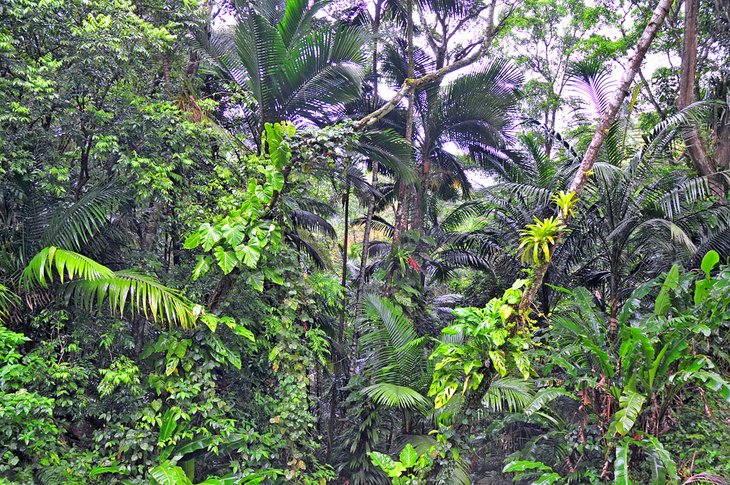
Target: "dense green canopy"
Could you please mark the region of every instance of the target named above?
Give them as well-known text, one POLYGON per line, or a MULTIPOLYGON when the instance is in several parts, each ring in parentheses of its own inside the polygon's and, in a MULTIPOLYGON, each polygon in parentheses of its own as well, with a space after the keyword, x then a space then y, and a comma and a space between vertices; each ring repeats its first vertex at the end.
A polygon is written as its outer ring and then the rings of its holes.
POLYGON ((0 438, 0 484, 408 484, 571 483, 662 484, 730 482, 730 207, 730 6, 715 0, 600 1, 562 0, 5 0, 0 6, 0 438))

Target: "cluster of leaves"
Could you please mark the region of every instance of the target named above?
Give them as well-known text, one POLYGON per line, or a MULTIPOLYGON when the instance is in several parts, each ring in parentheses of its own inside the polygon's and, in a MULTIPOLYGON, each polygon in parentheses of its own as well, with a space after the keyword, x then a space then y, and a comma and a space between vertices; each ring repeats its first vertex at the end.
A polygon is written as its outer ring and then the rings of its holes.
MULTIPOLYGON (((237 207, 229 212, 226 216, 218 217, 213 223, 205 222, 185 240, 184 248, 191 249, 201 247, 206 252, 212 252, 218 265, 225 275, 238 268, 258 269, 263 249, 270 245, 267 252, 274 257, 282 242, 282 227, 267 218, 284 186, 285 177, 282 171, 289 168, 291 153, 288 140, 294 133, 294 125, 284 123, 266 124, 266 134, 262 141, 268 145, 269 155, 261 160, 257 157, 249 157, 252 172, 259 172, 263 179, 261 183, 253 177, 248 180, 247 192, 241 194, 237 207)), ((261 263, 261 271, 253 272, 249 282, 260 291, 263 291, 264 277, 277 284, 283 283, 280 273, 261 263)), ((209 254, 199 255, 192 277, 196 279, 207 273, 210 268, 213 259, 209 254)))
POLYGON ((531 346, 531 334, 528 329, 519 328, 515 317, 517 313, 516 306, 520 301, 525 280, 519 280, 500 297, 490 300, 484 308, 459 308, 454 310, 456 321, 441 331, 448 339, 435 348, 429 359, 436 360, 429 395, 434 396, 436 409, 444 407, 457 391, 477 390, 491 366, 503 378, 513 367, 525 380, 531 376, 532 365, 526 352, 531 346))

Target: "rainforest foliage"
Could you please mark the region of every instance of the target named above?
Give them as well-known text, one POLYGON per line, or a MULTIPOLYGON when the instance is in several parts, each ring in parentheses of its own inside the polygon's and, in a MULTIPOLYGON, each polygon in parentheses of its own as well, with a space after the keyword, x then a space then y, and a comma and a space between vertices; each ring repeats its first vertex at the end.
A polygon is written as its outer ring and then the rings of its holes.
POLYGON ((0 484, 428 484, 575 483, 661 484, 730 483, 730 6, 721 0, 365 0, 3 0, 0 11, 0 484))

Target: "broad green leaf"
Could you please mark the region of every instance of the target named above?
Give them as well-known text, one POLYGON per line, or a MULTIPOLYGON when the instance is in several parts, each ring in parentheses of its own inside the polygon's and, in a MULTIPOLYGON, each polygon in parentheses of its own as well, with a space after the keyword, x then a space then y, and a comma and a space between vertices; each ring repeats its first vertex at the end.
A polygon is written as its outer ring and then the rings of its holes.
POLYGON ((284 279, 279 269, 265 267, 262 269, 265 277, 270 281, 278 285, 284 285, 284 279))
POLYGON ((291 155, 291 151, 285 138, 293 135, 295 131, 294 126, 290 123, 284 122, 273 124, 265 123, 265 135, 269 150, 268 150, 271 161, 278 170, 288 164, 291 155))
POLYGON ((196 280, 200 277, 206 274, 210 268, 211 258, 207 255, 198 255, 196 265, 193 271, 193 279, 196 280))
POLYGON ((171 462, 167 461, 150 470, 150 475, 152 478, 154 483, 158 485, 192 485, 192 483, 187 476, 182 468, 174 465, 171 462))
POLYGON ((202 239, 202 235, 200 231, 195 231, 188 236, 184 242, 183 249, 192 249, 196 248, 201 245, 202 239))
POLYGON ((248 245, 240 245, 235 248, 235 253, 237 258, 241 261, 247 266, 252 269, 256 268, 258 262, 260 258, 260 252, 258 249, 248 245))
POLYGON ((513 461, 507 464, 503 469, 503 473, 507 473, 522 472, 530 470, 547 471, 552 471, 551 467, 548 466, 541 462, 521 460, 513 461))
POLYGON ((668 483, 673 484, 677 483, 678 479, 677 471, 677 467, 669 452, 665 449, 663 445, 656 437, 649 435, 642 440, 642 444, 648 451, 649 462, 651 466, 652 474, 652 484, 660 485, 664 485, 668 483))
POLYGON ((91 477, 106 473, 117 474, 128 474, 129 472, 127 469, 119 465, 111 466, 97 467, 91 470, 88 475, 91 477))
POLYGON ((243 240, 246 234, 236 225, 225 224, 221 228, 221 233, 226 240, 230 246, 234 247, 239 245, 243 240))
POLYGON ((218 246, 214 248, 214 253, 217 260, 219 266, 225 274, 229 274, 236 266, 238 262, 237 254, 230 250, 225 250, 222 246, 218 246))
POLYGON ((534 481, 531 485, 549 485, 557 483, 561 483, 564 479, 558 473, 552 472, 543 474, 534 481))
POLYGON ((233 367, 239 370, 241 369, 242 365, 241 358, 239 353, 234 351, 229 351, 228 356, 227 354, 228 360, 233 367))
POLYGON ((215 332, 217 328, 218 323, 218 319, 215 315, 209 314, 204 314, 201 318, 201 319, 206 326, 212 331, 210 332, 215 332))
POLYGON ((507 370, 506 365, 505 356, 503 351, 499 351, 491 350, 489 353, 490 358, 495 368, 503 378, 507 374, 507 370))
POLYGON ((668 273, 657 297, 655 303, 654 313, 659 316, 667 315, 666 314, 671 307, 670 289, 671 290, 677 289, 679 278, 679 266, 675 263, 668 273))
POLYGON ((174 358, 169 359, 166 364, 165 375, 169 376, 173 374, 176 370, 179 363, 179 359, 176 357, 172 357, 174 358))
POLYGON ((620 397, 619 402, 620 410, 616 412, 614 419, 616 432, 624 436, 629 433, 641 411, 646 398, 637 392, 629 390, 624 392, 620 397))
POLYGON ((614 485, 633 485, 630 479, 629 470, 629 443, 625 440, 617 444, 614 465, 614 485))
POLYGON ((262 272, 257 271, 250 274, 247 280, 250 285, 255 289, 261 293, 264 289, 264 276, 262 272))
POLYGON ((701 264, 701 268, 708 278, 710 273, 719 262, 720 258, 719 254, 714 250, 709 250, 705 255, 702 260, 701 264))
POLYGON ((264 481, 267 477, 259 476, 253 477, 246 477, 242 479, 233 477, 221 478, 209 478, 202 482, 197 483, 196 485, 256 485, 264 481))
POLYGON ((200 226, 199 232, 200 234, 200 241, 205 251, 210 251, 217 242, 221 239, 221 235, 219 231, 209 223, 205 223, 200 226))
POLYGON ((235 482, 235 485, 257 485, 263 482, 267 477, 255 474, 244 477, 241 482, 235 482))
POLYGON ((418 460, 418 454, 413 446, 409 443, 404 447, 399 456, 400 462, 407 468, 411 468, 415 466, 418 460))
POLYGON ((524 379, 528 379, 530 376, 530 372, 532 368, 529 358, 525 353, 519 352, 513 352, 512 357, 518 370, 521 374, 524 379))
POLYGON ((405 469, 402 463, 396 461, 386 454, 378 452, 369 452, 368 454, 370 457, 373 464, 381 469, 391 478, 399 477, 405 469))
POLYGON ((253 332, 244 326, 234 321, 230 322, 226 321, 226 325, 236 334, 251 341, 253 343, 257 342, 254 335, 253 332))
POLYGON ((209 478, 202 482, 197 483, 196 485, 240 485, 244 483, 248 485, 255 485, 260 483, 266 478, 261 476, 257 477, 245 477, 249 480, 244 479, 243 483, 240 478, 209 478))
POLYGON ((214 438, 207 437, 209 438, 201 438, 181 445, 175 449, 175 455, 181 458, 183 458, 188 454, 201 450, 206 449, 215 441, 214 438))
POLYGON ((179 416, 179 411, 175 408, 171 408, 167 410, 162 419, 160 427, 160 431, 158 439, 158 443, 162 443, 169 439, 172 435, 177 426, 177 420, 179 416))
POLYGON ((713 285, 713 280, 709 279, 705 279, 696 281, 695 286, 694 303, 697 305, 701 304, 708 296, 713 285))

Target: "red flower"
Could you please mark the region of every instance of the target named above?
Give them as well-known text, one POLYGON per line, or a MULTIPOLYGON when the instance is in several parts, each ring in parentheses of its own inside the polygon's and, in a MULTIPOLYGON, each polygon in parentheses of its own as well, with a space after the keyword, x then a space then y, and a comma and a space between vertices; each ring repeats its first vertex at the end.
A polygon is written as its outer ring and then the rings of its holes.
POLYGON ((639 440, 640 438, 639 434, 635 434, 634 437, 635 440, 639 440))
POLYGON ((409 257, 408 259, 408 263, 417 271, 418 271, 420 274, 421 270, 419 266, 415 260, 409 257))

